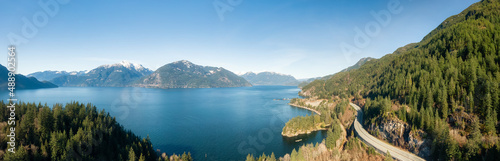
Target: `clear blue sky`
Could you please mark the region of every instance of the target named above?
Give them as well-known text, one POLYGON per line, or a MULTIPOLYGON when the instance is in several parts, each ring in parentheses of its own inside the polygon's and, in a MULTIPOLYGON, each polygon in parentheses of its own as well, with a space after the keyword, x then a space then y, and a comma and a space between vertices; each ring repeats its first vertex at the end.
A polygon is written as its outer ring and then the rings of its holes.
POLYGON ((0 62, 5 67, 10 33, 23 36, 23 17, 32 22, 35 15, 39 21, 36 34, 28 35, 27 42, 17 46, 18 58, 18 72, 24 74, 46 70, 89 70, 103 64, 110 64, 125 60, 141 64, 153 70, 171 62, 186 59, 196 64, 223 67, 236 73, 251 71, 273 71, 292 75, 298 78, 316 77, 335 73, 355 63, 362 57, 373 57, 378 58, 393 51, 406 44, 419 41, 428 33, 448 17, 457 13, 479 0, 392 0, 400 3, 401 10, 400 14, 391 14, 391 19, 386 26, 381 26, 378 34, 370 37, 370 43, 365 44, 352 54, 345 54, 340 47, 343 42, 354 46, 355 28, 363 29, 377 20, 369 12, 387 10, 390 0, 243 0, 241 4, 231 6, 227 0, 143 0, 139 1, 111 0, 95 0, 71 1, 66 4, 60 4, 59 10, 54 16, 48 15, 48 22, 43 25, 43 15, 47 14, 39 4, 32 0, 0 0, 0 46, 4 48, 5 60, 0 62), (222 14, 223 20, 219 16, 213 2, 226 5, 225 9, 233 9, 222 14))

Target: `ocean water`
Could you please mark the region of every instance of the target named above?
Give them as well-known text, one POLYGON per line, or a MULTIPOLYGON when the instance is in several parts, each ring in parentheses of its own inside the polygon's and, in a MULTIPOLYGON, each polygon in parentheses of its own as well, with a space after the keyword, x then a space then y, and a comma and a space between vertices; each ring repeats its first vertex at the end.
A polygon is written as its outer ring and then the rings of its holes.
MULTIPOLYGON (((103 109, 115 117, 117 121, 127 129, 142 137, 149 136, 155 148, 170 155, 174 153, 179 154, 189 151, 195 160, 245 160, 246 155, 250 153, 257 155, 274 152, 276 156, 282 156, 286 153, 291 153, 292 149, 297 148, 306 143, 312 143, 321 142, 326 132, 318 132, 290 139, 281 136, 281 131, 287 121, 296 116, 312 115, 310 111, 289 106, 289 99, 298 97, 297 93, 301 90, 296 87, 280 86, 256 86, 254 87, 195 89, 167 89, 80 87, 62 87, 49 89, 23 90, 16 91, 16 96, 18 100, 25 102, 47 103, 51 108, 54 103, 65 104, 72 101, 77 101, 81 103, 93 103, 99 110, 103 109), (299 142, 294 142, 299 139, 303 140, 299 142)), ((4 101, 8 96, 7 92, 0 92, 4 101)))

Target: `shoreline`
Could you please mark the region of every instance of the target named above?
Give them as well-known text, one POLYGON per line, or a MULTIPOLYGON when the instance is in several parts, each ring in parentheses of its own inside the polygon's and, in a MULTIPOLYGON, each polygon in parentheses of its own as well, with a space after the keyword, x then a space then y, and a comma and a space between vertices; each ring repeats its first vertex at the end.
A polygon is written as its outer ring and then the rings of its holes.
POLYGON ((302 106, 297 105, 290 103, 288 103, 288 105, 299 108, 302 108, 313 112, 319 115, 321 115, 321 113, 317 111, 317 110, 302 106))
MULTIPOLYGON (((318 128, 320 129, 308 130, 304 132, 300 132, 293 134, 284 134, 282 130, 282 132, 281 135, 285 137, 291 138, 296 137, 300 135, 305 135, 309 134, 313 132, 319 131, 328 130, 328 128, 318 128)), ((332 125, 330 125, 325 126, 328 127, 332 125)))

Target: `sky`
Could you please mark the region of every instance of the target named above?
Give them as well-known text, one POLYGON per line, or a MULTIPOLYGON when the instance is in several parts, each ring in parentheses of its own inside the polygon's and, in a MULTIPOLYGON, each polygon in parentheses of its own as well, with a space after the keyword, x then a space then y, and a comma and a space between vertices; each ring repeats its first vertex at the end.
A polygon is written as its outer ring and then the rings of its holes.
POLYGON ((457 14, 479 0, 286 0, 139 0, 87 0, 83 1, 69 0, 0 0, 0 47, 4 47, 5 60, 0 62, 4 67, 7 61, 8 46, 16 45, 18 74, 28 74, 39 71, 52 70, 79 71, 92 69, 104 64, 113 64, 125 60, 142 65, 153 70, 172 62, 180 60, 188 60, 198 65, 223 67, 235 73, 271 71, 292 75, 297 78, 309 78, 323 76, 335 73, 354 64, 363 57, 379 58, 407 44, 419 41, 448 17, 457 14))

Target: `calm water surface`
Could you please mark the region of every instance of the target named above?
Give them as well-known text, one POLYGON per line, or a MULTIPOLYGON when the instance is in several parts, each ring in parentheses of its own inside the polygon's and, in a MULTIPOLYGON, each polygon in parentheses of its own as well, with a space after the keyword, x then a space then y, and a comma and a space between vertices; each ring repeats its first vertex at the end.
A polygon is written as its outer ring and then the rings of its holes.
MULTIPOLYGON (((273 86, 256 86, 254 87, 198 89, 161 89, 127 88, 70 87, 64 87, 49 89, 27 90, 20 90, 16 91, 18 99, 25 102, 39 102, 46 103, 51 106, 56 103, 66 103, 77 100, 81 103, 92 103, 99 109, 104 109, 117 119, 120 124, 142 137, 149 135, 155 149, 159 149, 163 152, 181 154, 185 151, 190 151, 195 160, 244 160, 248 152, 258 156, 264 152, 269 155, 272 151, 277 156, 281 156, 306 143, 312 143, 321 142, 326 132, 318 132, 302 137, 303 141, 297 142, 293 139, 286 139, 281 136, 281 131, 287 121, 295 116, 311 114, 309 111, 287 105, 290 101, 283 98, 294 98, 298 96, 299 89, 295 87, 273 86)), ((9 96, 5 93, 0 93, 3 96, 9 96)))

